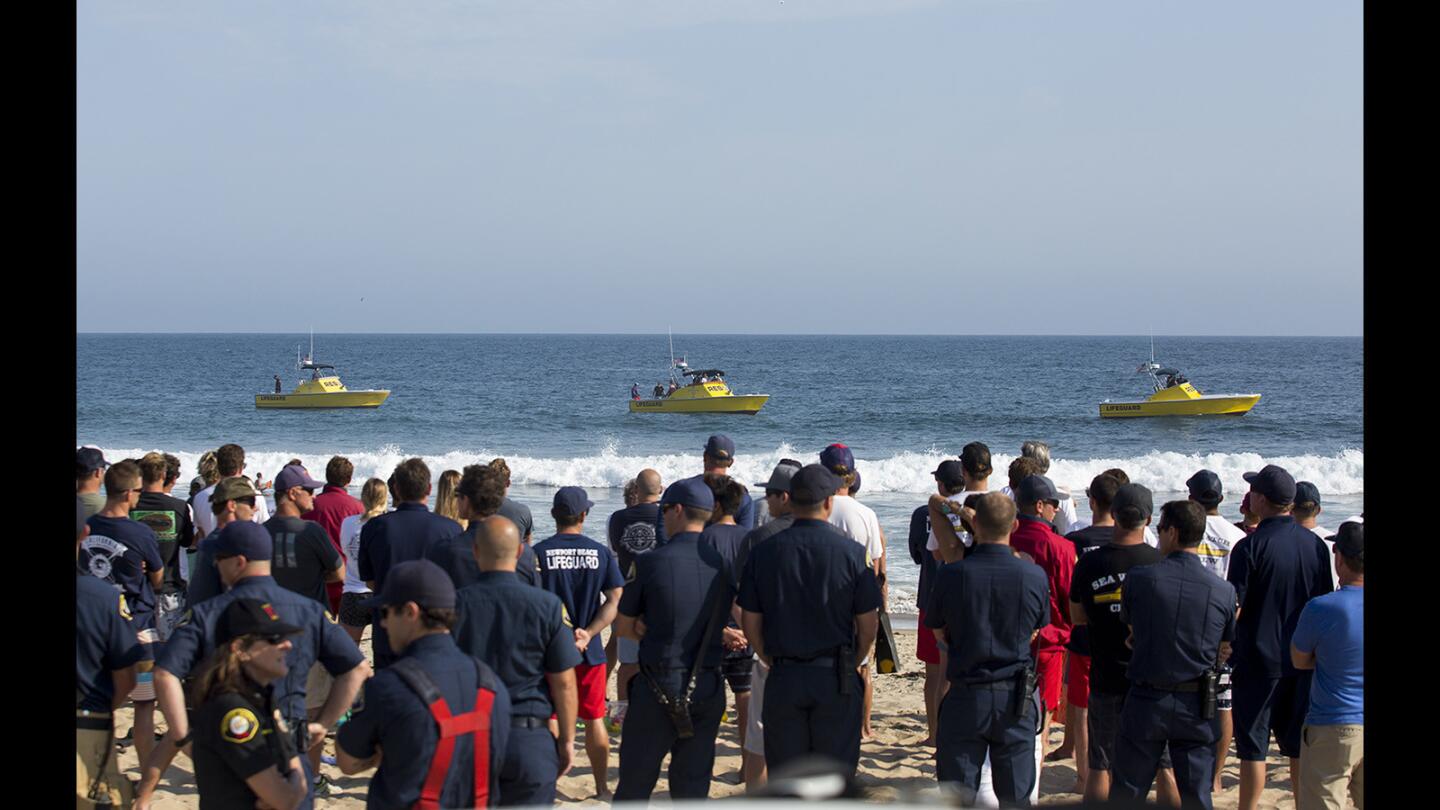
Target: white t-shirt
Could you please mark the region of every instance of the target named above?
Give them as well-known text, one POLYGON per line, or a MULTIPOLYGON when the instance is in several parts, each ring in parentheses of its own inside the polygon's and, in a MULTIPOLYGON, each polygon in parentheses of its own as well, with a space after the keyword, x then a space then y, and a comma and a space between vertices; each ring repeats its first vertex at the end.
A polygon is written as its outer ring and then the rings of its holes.
MULTIPOLYGON (((973 537, 968 533, 961 529, 958 514, 949 515, 951 524, 964 547, 969 548, 973 543, 973 537)), ((977 494, 989 494, 989 491, 970 491, 966 490, 950 496, 946 496, 947 499, 963 506, 964 502, 969 496, 977 494)), ((932 552, 939 550, 939 543, 932 526, 928 533, 926 549, 932 552)))
POLYGON ((1203 565, 1222 579, 1227 579, 1229 556, 1237 542, 1246 537, 1246 533, 1223 516, 1215 515, 1207 515, 1205 532, 1198 549, 1199 558, 1203 565))
POLYGON ((359 577, 358 571, 359 541, 363 524, 361 520, 362 515, 357 514, 344 517, 339 530, 340 544, 347 561, 345 578, 343 588, 343 593, 370 593, 371 591, 359 577))
POLYGON ((885 556, 877 515, 872 509, 849 496, 836 495, 833 500, 832 510, 828 521, 866 548, 867 565, 872 565, 885 556))
MULTIPOLYGON (((207 536, 215 530, 215 516, 211 510, 210 499, 216 485, 212 485, 198 492, 193 503, 194 521, 201 537, 207 536)), ((258 524, 262 524, 269 520, 270 515, 264 494, 256 495, 256 504, 252 521, 258 524)))

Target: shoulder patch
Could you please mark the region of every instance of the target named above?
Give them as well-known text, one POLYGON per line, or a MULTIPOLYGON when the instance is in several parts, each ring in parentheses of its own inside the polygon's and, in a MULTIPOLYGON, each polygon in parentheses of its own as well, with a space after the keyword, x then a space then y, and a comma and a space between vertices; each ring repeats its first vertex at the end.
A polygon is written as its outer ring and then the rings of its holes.
POLYGON ((227 741, 238 744, 244 744, 253 739, 259 730, 258 718, 249 708, 239 707, 228 711, 221 720, 221 735, 227 741))
POLYGON ((327 609, 323 611, 326 618, 330 623, 334 624, 338 624, 338 616, 327 609))
POLYGON ((187 625, 192 621, 192 610, 188 606, 177 622, 176 627, 187 625))
POLYGON ((128 606, 127 602, 123 593, 119 595, 118 610, 121 616, 128 621, 132 619, 132 614, 128 606))
POLYGON ((561 607, 562 611, 562 622, 564 626, 573 628, 573 624, 568 614, 568 610, 562 601, 561 607))

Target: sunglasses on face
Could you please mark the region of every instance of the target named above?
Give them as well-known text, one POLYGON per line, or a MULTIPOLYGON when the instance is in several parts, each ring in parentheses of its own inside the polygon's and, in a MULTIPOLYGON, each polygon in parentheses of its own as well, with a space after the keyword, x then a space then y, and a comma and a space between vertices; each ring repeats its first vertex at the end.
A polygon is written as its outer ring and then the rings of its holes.
POLYGON ((289 637, 283 634, 258 635, 257 637, 259 640, 273 646, 277 646, 284 642, 289 637))

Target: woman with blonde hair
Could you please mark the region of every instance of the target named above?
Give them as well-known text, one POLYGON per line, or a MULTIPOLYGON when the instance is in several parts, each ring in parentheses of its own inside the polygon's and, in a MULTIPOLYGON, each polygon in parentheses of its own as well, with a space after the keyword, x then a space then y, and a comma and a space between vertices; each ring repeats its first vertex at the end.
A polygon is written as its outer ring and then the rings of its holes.
POLYGON ((340 604, 339 619, 346 632, 358 645, 365 630, 372 622, 372 610, 359 606, 359 602, 370 596, 371 592, 359 575, 359 551, 360 535, 364 524, 374 517, 386 513, 388 490, 386 482, 376 478, 370 478, 362 485, 361 502, 365 511, 360 514, 348 516, 343 520, 339 531, 342 549, 346 559, 353 562, 347 566, 340 604))
POLYGON ((468 525, 468 521, 460 517, 456 489, 461 478, 461 472, 451 469, 443 472, 439 478, 434 513, 449 518, 460 524, 463 531, 468 525))

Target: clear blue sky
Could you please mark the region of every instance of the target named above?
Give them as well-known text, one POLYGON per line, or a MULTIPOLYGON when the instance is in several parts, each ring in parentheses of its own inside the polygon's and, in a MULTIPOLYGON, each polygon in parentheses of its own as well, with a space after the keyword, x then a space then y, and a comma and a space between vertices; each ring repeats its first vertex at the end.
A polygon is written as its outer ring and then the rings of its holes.
POLYGON ((105 0, 77 5, 77 317, 83 331, 560 332, 692 332, 1130 334, 1362 334, 1363 6, 1357 2, 906 2, 898 0, 573 0, 569 2, 257 2, 238 4, 105 0))

